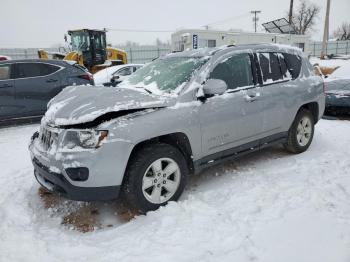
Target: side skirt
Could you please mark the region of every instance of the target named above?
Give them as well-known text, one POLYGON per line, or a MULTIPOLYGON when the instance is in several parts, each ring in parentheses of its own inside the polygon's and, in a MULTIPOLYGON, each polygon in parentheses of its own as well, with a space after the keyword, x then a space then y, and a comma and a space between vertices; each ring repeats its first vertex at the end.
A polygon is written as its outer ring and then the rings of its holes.
POLYGON ((198 160, 194 161, 195 174, 200 173, 203 169, 231 160, 233 160, 247 154, 278 144, 282 144, 287 142, 288 132, 282 132, 277 134, 269 136, 265 138, 253 141, 243 145, 229 149, 210 155, 198 160))

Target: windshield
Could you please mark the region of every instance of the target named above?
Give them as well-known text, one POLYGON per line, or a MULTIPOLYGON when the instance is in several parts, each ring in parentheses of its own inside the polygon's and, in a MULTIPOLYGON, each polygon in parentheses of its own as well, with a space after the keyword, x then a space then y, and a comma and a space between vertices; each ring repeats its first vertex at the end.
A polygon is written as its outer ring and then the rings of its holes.
POLYGON ((133 74, 125 81, 121 84, 131 85, 144 88, 148 91, 153 93, 174 92, 179 92, 182 88, 191 78, 195 70, 199 69, 202 65, 208 61, 208 58, 178 57, 165 57, 167 58, 158 59, 146 65, 138 70, 133 74))
POLYGON ((85 51, 89 49, 90 45, 89 35, 88 32, 83 32, 72 32, 71 34, 71 38, 72 50, 75 51, 85 51))

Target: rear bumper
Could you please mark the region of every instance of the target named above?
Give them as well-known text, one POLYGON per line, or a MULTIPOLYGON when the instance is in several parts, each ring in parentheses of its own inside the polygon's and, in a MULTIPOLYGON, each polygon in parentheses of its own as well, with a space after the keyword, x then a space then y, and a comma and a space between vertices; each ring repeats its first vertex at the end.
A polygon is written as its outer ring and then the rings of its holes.
POLYGON ((326 107, 346 107, 350 108, 350 95, 340 95, 328 93, 326 96, 326 107))
POLYGON ((55 192, 67 198, 72 200, 83 201, 98 201, 115 199, 119 196, 120 186, 89 187, 81 187, 72 185, 61 173, 57 173, 50 171, 48 167, 45 166, 41 163, 34 157, 32 160, 34 167, 34 173, 35 177, 39 183, 48 190, 52 192, 55 192))

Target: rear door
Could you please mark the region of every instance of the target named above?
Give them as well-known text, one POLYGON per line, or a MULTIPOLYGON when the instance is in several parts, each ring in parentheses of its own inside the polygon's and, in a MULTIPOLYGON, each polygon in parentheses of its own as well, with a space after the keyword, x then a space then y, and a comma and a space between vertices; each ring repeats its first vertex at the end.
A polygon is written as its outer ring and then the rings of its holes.
POLYGON ((16 116, 17 110, 15 103, 15 90, 13 76, 13 65, 10 63, 6 64, 1 64, 0 67, 0 120, 11 118, 16 116))
POLYGON ((295 93, 294 93, 298 86, 293 80, 297 78, 300 72, 300 66, 293 69, 286 64, 286 58, 291 55, 277 52, 268 52, 266 53, 258 53, 257 56, 260 63, 262 82, 262 96, 264 107, 263 111, 264 115, 263 129, 266 139, 262 142, 271 142, 285 136, 288 129, 291 123, 291 110, 297 102, 295 93))
POLYGON ((42 115, 45 113, 47 104, 49 100, 61 91, 62 87, 60 78, 58 72, 60 71, 61 67, 47 63, 37 62, 22 62, 20 63, 16 63, 15 76, 15 90, 16 104, 20 109, 21 114, 24 116, 33 116, 42 115))

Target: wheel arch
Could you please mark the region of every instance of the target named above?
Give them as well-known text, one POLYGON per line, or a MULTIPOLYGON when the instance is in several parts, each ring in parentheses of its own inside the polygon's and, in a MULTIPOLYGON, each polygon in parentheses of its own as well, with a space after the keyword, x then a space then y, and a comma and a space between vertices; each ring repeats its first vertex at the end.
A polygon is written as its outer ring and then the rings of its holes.
POLYGON ((183 155, 184 156, 189 169, 190 173, 194 173, 194 167, 192 149, 188 138, 186 134, 181 132, 174 132, 176 133, 172 133, 159 136, 148 139, 140 142, 135 145, 131 151, 127 165, 128 166, 131 159, 132 159, 136 152, 138 152, 142 147, 150 145, 160 143, 164 143, 173 146, 179 150, 183 155))
POLYGON ((305 109, 309 111, 310 111, 313 116, 314 120, 314 124, 316 124, 318 122, 319 118, 319 106, 317 102, 312 102, 304 104, 298 109, 298 111, 296 115, 301 111, 299 110, 305 109))

